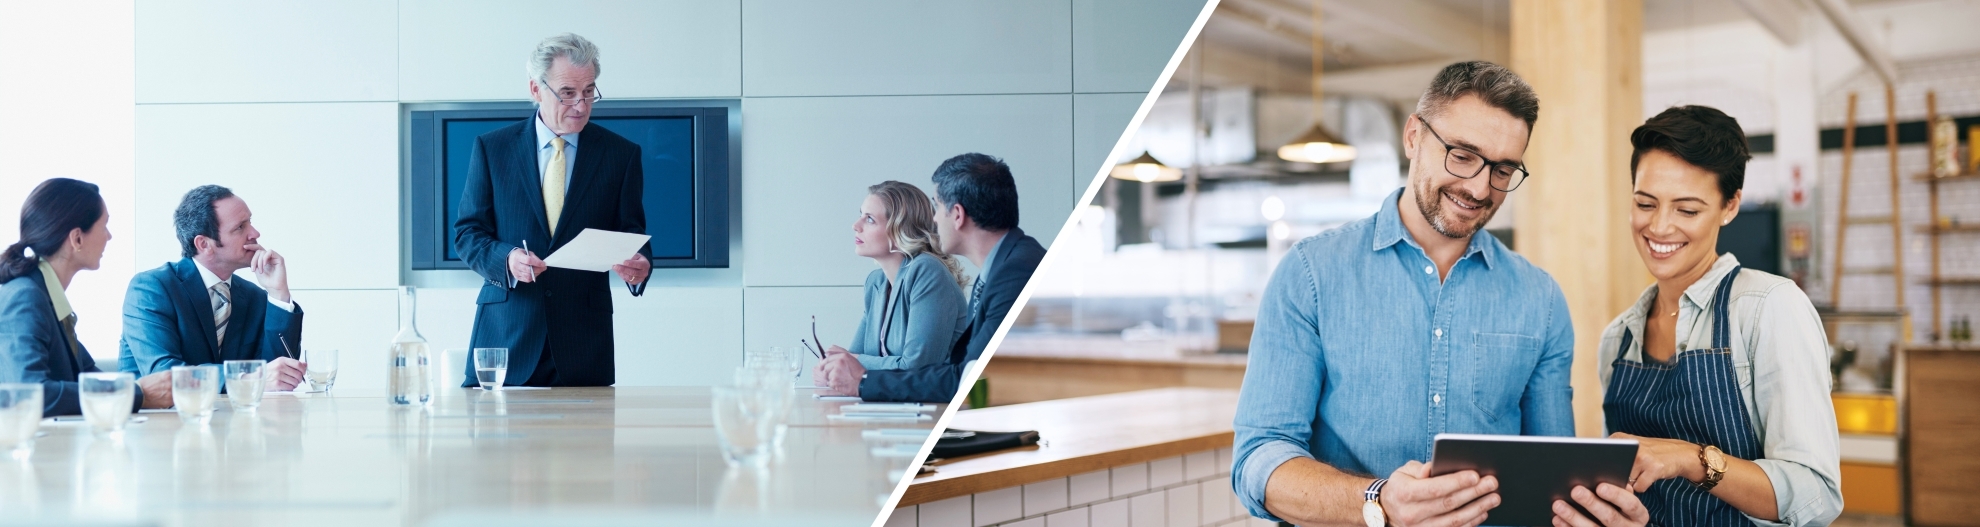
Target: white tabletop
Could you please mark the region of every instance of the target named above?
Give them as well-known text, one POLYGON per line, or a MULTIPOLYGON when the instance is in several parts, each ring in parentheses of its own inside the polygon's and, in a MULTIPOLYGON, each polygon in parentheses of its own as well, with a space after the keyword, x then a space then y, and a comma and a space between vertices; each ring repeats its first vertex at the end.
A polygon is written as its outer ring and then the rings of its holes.
POLYGON ((910 460, 874 455, 860 433, 865 428, 930 428, 934 422, 839 422, 825 418, 844 403, 814 401, 809 390, 797 390, 785 447, 766 470, 733 470, 721 459, 707 387, 638 387, 487 392, 453 387, 424 411, 390 407, 383 398, 362 393, 269 395, 255 413, 235 413, 222 401, 210 424, 188 427, 174 413, 145 413, 146 422, 130 424, 121 440, 97 439, 79 421, 45 425, 33 455, 25 462, 0 459, 0 522, 32 519, 184 526, 235 525, 578 525, 671 523, 869 525, 910 460))

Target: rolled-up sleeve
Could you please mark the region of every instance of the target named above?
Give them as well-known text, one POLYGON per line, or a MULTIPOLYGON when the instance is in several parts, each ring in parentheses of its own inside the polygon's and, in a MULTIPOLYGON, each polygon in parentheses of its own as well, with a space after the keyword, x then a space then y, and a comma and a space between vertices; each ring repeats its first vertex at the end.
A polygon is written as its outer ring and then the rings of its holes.
POLYGON ((1774 287, 1765 297, 1752 329, 1754 345, 1754 401, 1758 411, 1756 426, 1762 431, 1763 459, 1753 460, 1767 474, 1776 495, 1779 522, 1752 518, 1754 525, 1799 527, 1826 525, 1840 515, 1843 503, 1839 488, 1840 460, 1838 430, 1832 403, 1828 346, 1820 320, 1807 296, 1790 282, 1774 287))
POLYGON ((1317 323, 1317 283, 1302 251, 1295 249, 1284 258, 1265 289, 1253 334, 1234 425, 1236 443, 1232 479, 1233 489, 1252 516, 1279 521, 1265 509, 1266 486, 1273 472, 1284 463, 1298 457, 1311 458, 1311 437, 1325 370, 1317 323))

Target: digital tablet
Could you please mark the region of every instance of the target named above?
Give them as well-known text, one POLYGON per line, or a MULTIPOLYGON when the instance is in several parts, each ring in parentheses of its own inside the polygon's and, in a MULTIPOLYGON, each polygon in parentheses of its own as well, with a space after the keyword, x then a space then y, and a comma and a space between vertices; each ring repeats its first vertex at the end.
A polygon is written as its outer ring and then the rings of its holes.
POLYGON ((1590 439, 1563 437, 1453 434, 1439 434, 1434 437, 1434 449, 1429 471, 1433 477, 1468 470, 1497 477, 1501 503, 1489 513, 1485 525, 1552 525, 1552 503, 1559 499, 1581 509, 1569 496, 1574 486, 1586 486, 1592 491, 1601 482, 1625 487, 1638 449, 1638 442, 1630 439, 1590 439))

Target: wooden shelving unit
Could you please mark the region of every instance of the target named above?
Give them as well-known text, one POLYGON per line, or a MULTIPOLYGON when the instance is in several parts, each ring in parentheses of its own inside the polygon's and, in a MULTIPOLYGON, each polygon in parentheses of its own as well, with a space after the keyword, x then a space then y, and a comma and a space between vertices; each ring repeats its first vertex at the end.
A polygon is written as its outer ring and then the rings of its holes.
MULTIPOLYGON (((1940 224, 1940 186, 1947 184, 1966 184, 1980 181, 1980 172, 1971 172, 1948 176, 1937 176, 1929 172, 1913 177, 1928 184, 1930 224, 1918 226, 1916 230, 1928 238, 1930 269, 1929 274, 1922 282, 1930 286, 1931 304, 1931 335, 1936 339, 1944 339, 1947 315, 1944 311, 1942 288, 1980 286, 1980 276, 1947 276, 1942 273, 1941 254, 1942 239, 1950 235, 1958 235, 1958 239, 1969 243, 1980 240, 1973 237, 1967 233, 1980 233, 1980 225, 1970 223, 1952 224, 1940 224)), ((1933 123, 1937 121, 1936 102, 1936 92, 1928 91, 1926 95, 1928 137, 1933 123)), ((1928 152, 1937 152, 1937 137, 1932 137, 1928 144, 1928 152)))

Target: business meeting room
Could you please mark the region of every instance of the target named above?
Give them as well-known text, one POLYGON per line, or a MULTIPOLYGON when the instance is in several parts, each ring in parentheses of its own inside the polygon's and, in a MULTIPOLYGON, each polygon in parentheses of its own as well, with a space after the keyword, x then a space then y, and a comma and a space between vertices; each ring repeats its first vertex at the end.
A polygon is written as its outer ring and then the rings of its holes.
POLYGON ((10 459, 0 462, 0 525, 870 525, 879 519, 1010 306, 1203 12, 1204 0, 1025 0, 1004 2, 578 1, 363 0, 322 2, 92 0, 0 3, 0 46, 20 53, 0 91, 18 110, 0 139, 1 244, 0 359, 9 373, 0 389, 10 459))

